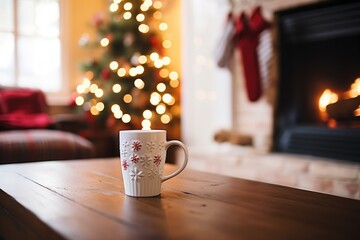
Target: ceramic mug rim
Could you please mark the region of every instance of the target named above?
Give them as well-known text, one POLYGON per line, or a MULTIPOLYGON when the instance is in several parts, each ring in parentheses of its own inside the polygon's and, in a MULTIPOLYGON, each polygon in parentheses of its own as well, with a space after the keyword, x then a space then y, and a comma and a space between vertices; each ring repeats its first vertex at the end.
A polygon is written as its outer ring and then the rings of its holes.
POLYGON ((165 130, 121 130, 118 132, 123 133, 163 133, 167 131, 165 130))

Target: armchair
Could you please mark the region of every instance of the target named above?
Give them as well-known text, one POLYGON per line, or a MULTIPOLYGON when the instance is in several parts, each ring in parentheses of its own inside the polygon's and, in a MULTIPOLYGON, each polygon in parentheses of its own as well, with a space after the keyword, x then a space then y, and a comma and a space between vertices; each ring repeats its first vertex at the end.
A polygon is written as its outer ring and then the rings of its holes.
MULTIPOLYGON (((0 87, 0 164, 6 163, 25 162, 49 160, 59 160, 74 159, 91 158, 95 156, 95 152, 93 144, 86 139, 78 135, 58 128, 62 126, 69 126, 69 118, 64 119, 64 117, 54 118, 48 114, 46 99, 44 93, 40 90, 35 89, 0 87), (66 124, 61 124, 63 120, 66 124)), ((79 118, 75 118, 75 126, 81 126, 79 118)), ((87 123, 84 120, 83 125, 87 123)))

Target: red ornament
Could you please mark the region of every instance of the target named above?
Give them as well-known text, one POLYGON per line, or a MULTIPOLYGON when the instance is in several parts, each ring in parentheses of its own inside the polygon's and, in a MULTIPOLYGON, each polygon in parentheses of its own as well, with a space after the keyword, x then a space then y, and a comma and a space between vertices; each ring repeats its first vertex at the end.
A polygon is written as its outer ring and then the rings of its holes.
POLYGON ((97 27, 101 26, 104 22, 104 16, 103 12, 98 12, 97 14, 93 16, 93 22, 96 27, 97 27))
POLYGON ((109 69, 105 69, 100 73, 102 74, 100 74, 103 79, 107 80, 111 77, 112 71, 109 69))

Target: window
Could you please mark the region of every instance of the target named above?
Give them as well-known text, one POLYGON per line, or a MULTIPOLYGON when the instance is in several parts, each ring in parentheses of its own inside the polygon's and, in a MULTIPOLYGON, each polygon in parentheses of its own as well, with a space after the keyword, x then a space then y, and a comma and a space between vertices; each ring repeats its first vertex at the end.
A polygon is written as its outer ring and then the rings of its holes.
POLYGON ((0 85, 26 87, 39 88, 48 93, 58 93, 62 91, 61 60, 60 21, 60 0, 0 0, 0 14, 1 18, 0 25, 0 85))

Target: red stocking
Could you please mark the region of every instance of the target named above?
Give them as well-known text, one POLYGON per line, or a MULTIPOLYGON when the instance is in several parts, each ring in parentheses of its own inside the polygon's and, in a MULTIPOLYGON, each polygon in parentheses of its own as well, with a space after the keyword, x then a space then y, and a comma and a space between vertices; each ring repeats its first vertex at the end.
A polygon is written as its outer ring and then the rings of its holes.
POLYGON ((248 97, 250 101, 255 101, 259 99, 262 93, 260 72, 258 59, 257 48, 259 41, 259 34, 269 26, 268 22, 263 18, 261 14, 260 7, 257 7, 254 11, 248 23, 245 13, 241 13, 240 17, 236 23, 235 30, 237 34, 237 46, 240 50, 241 55, 243 63, 244 69, 245 84, 248 97))

